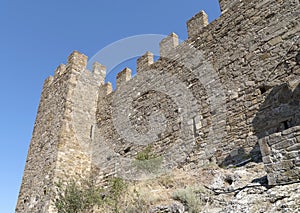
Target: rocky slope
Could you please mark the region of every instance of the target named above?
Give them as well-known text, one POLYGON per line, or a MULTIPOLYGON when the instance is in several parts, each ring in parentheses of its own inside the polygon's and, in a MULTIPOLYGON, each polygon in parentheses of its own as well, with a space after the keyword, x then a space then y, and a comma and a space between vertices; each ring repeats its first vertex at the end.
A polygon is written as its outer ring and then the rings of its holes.
POLYGON ((127 198, 131 197, 133 202, 124 208, 125 212, 137 212, 166 213, 205 212, 209 213, 218 212, 291 212, 300 212, 300 183, 296 183, 273 187, 269 187, 263 163, 250 163, 244 166, 233 168, 220 168, 215 165, 200 169, 195 169, 191 171, 186 171, 183 169, 174 170, 172 174, 158 177, 152 180, 137 182, 129 187, 127 198))

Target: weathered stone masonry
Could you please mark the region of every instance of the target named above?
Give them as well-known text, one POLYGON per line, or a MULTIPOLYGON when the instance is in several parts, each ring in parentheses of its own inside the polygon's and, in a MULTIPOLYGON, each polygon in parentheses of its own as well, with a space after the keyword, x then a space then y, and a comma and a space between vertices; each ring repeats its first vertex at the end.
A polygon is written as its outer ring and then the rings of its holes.
POLYGON ((268 174, 268 181, 269 185, 275 185, 280 184, 291 183, 299 180, 300 174, 300 126, 296 126, 280 132, 275 133, 260 139, 260 144, 262 151, 263 156, 263 160, 265 164, 265 168, 268 174))
POLYGON ((299 180, 300 174, 299 159, 300 161, 300 125, 300 110, 299 105, 300 95, 299 91, 300 85, 297 81, 280 85, 273 88, 266 98, 263 104, 262 104, 254 122, 256 128, 259 135, 259 141, 264 163, 265 163, 265 168, 268 174, 269 185, 274 185, 294 182, 299 180))
POLYGON ((100 68, 96 66, 93 73, 82 70, 86 65, 87 61, 87 57, 75 51, 69 58, 67 65, 60 65, 56 71, 54 77, 50 77, 45 81, 34 129, 25 169, 22 185, 17 205, 16 212, 52 212, 53 210, 50 205, 50 193, 54 183, 62 179, 81 177, 89 177, 90 169, 90 158, 82 149, 78 142, 78 138, 88 143, 89 138, 81 136, 81 132, 75 132, 74 125, 77 119, 73 119, 73 111, 79 111, 78 118, 81 122, 82 130, 87 131, 86 124, 89 129, 94 118, 85 114, 95 114, 98 87, 101 81, 100 68), (74 93, 74 87, 81 87, 82 94, 74 93), (81 108, 83 104, 85 107, 81 108))
MULTIPOLYGON (((187 22, 189 38, 182 44, 178 44, 178 36, 173 33, 161 42, 161 58, 154 63, 153 54, 148 52, 137 61, 137 77, 131 78, 131 69, 124 69, 117 77, 117 88, 114 92, 110 83, 104 84, 105 67, 98 63, 94 65, 92 73, 86 69, 87 57, 77 52, 70 56, 66 66, 62 65, 57 69, 54 76, 46 80, 43 90, 18 201, 16 212, 55 212, 51 206, 49 191, 56 180, 83 177, 88 177, 92 174, 99 182, 104 176, 114 174, 116 167, 108 164, 106 168, 93 164, 93 158, 106 150, 93 150, 92 155, 81 144, 104 143, 119 156, 133 158, 144 147, 123 139, 117 131, 113 121, 115 102, 122 103, 133 93, 125 90, 130 84, 135 85, 137 89, 143 87, 143 82, 139 80, 139 76, 148 76, 155 82, 163 82, 165 74, 169 74, 184 83, 195 99, 195 103, 188 103, 191 107, 191 121, 185 124, 192 131, 187 131, 186 140, 193 138, 195 142, 191 151, 187 153, 175 153, 179 160, 177 165, 188 170, 214 161, 221 165, 238 164, 245 161, 264 161, 270 185, 295 181, 299 180, 299 99, 300 49, 300 9, 298 0, 267 0, 263 1, 233 0, 220 1, 222 14, 220 18, 209 24, 205 12, 200 12, 187 22), (212 65, 225 97, 226 110, 220 114, 212 111, 208 88, 215 88, 217 80, 203 83, 195 73, 196 68, 185 66, 183 58, 192 58, 199 50, 206 62, 212 65), (208 136, 215 118, 221 122, 213 131, 221 132, 224 137, 216 138, 208 136), (150 69, 158 71, 151 75, 150 69)), ((131 104, 129 119, 132 127, 142 135, 149 131, 149 116, 153 113, 161 113, 166 117, 165 129, 157 138, 153 145, 157 154, 162 155, 174 147, 179 140, 182 124, 180 107, 173 98, 161 92, 152 90, 135 96, 131 104)), ((203 69, 203 76, 214 77, 208 70, 203 69)), ((203 66, 203 59, 199 59, 199 66, 203 66)))

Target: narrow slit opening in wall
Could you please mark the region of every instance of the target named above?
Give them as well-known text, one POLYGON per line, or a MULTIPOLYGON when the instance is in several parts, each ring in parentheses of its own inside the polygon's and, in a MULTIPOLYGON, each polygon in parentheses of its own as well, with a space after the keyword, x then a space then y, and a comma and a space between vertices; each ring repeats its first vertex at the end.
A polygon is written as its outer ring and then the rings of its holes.
POLYGON ((284 129, 284 130, 288 129, 290 125, 289 124, 288 120, 282 122, 284 129))
POLYGON ((94 125, 91 125, 90 134, 90 139, 92 139, 93 141, 94 137, 94 125))
POLYGON ((292 127, 292 119, 290 118, 291 119, 284 120, 278 123, 277 132, 283 131, 288 129, 292 127))
POLYGON ((199 136, 196 124, 195 116, 193 119, 193 128, 194 136, 195 138, 199 136))

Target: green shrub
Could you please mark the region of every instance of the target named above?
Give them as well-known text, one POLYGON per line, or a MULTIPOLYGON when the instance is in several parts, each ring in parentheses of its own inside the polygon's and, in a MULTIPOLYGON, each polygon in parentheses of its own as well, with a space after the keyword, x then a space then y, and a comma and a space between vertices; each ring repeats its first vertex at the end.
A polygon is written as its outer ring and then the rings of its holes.
POLYGON ((122 207, 121 199, 122 195, 124 195, 127 188, 127 185, 122 178, 116 177, 115 177, 109 180, 109 191, 106 196, 105 201, 107 204, 113 207, 113 212, 118 213, 120 212, 120 207, 122 207))
POLYGON ((125 210, 124 208, 124 212, 129 213, 137 213, 148 212, 150 205, 141 195, 137 190, 138 189, 134 189, 132 194, 131 195, 132 200, 131 201, 129 205, 128 204, 125 210))
POLYGON ((140 160, 135 160, 133 163, 137 170, 142 171, 148 173, 156 173, 160 172, 162 163, 163 162, 163 158, 161 157, 157 157, 157 158, 146 160, 138 161, 140 160))
POLYGON ((80 184, 74 181, 71 181, 64 185, 62 182, 57 183, 56 186, 54 204, 59 213, 85 213, 92 212, 94 208, 98 208, 103 207, 111 210, 116 213, 120 212, 122 205, 121 198, 124 192, 128 185, 120 178, 115 177, 110 179, 109 180, 109 188, 105 189, 95 186, 94 182, 90 181, 82 180, 81 179, 80 184))
POLYGON ((197 195, 197 190, 190 187, 188 187, 184 189, 180 189, 175 192, 172 197, 174 198, 172 199, 178 200, 182 203, 187 207, 188 207, 188 212, 191 213, 196 213, 201 212, 201 201, 199 197, 197 195))
POLYGON ((94 206, 100 206, 103 202, 102 196, 103 190, 102 188, 95 187, 94 182, 82 180, 80 184, 73 181, 70 182, 65 185, 61 183, 63 182, 56 183, 55 188, 56 191, 55 194, 54 204, 59 213, 78 213, 87 212, 91 211, 94 206))
POLYGON ((145 149, 138 153, 137 154, 135 159, 141 161, 148 160, 156 158, 156 156, 153 152, 153 146, 150 145, 145 148, 145 149))
POLYGON ((157 156, 153 151, 153 146, 150 145, 145 148, 145 149, 138 153, 137 154, 135 158, 135 161, 133 161, 133 165, 138 169, 136 170, 142 171, 148 173, 156 173, 160 171, 163 160, 163 157, 157 156))

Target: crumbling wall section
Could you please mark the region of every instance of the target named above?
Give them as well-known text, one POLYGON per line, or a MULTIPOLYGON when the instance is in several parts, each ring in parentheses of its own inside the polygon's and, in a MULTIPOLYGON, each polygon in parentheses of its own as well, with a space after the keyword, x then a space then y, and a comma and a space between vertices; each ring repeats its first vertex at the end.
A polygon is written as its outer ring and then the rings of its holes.
POLYGON ((259 140, 260 145, 266 172, 267 172, 268 182, 269 185, 275 185, 286 184, 300 181, 300 126, 295 126, 280 132, 274 133, 259 140))

